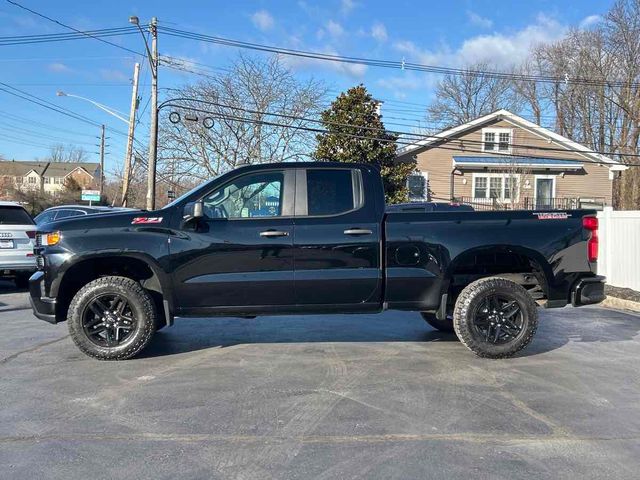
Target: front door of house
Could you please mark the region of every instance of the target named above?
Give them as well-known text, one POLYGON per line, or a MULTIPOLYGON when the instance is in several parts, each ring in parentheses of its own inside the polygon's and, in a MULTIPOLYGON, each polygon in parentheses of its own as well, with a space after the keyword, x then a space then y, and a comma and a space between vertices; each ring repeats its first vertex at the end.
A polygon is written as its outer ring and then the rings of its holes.
POLYGON ((553 202, 554 178, 536 178, 536 209, 553 209, 553 202))

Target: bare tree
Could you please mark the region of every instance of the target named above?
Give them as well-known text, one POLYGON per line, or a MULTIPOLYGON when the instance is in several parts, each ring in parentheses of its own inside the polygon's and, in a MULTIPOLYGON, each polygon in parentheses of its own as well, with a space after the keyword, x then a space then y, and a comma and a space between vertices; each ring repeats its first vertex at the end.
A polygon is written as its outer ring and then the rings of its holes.
POLYGON ((498 70, 497 68, 487 63, 479 63, 467 66, 465 73, 461 75, 445 75, 436 88, 434 102, 428 107, 427 116, 430 121, 442 123, 442 128, 455 126, 502 108, 517 112, 521 109, 522 100, 514 89, 510 79, 494 78, 478 74, 474 72, 498 70))
POLYGON ((301 129, 307 127, 319 128, 317 124, 309 121, 309 117, 316 117, 327 90, 323 83, 313 80, 299 81, 277 56, 266 60, 240 55, 232 65, 228 73, 181 89, 171 94, 178 99, 162 118, 159 146, 161 171, 174 183, 194 177, 201 180, 210 178, 244 163, 263 163, 279 161, 293 161, 307 159, 313 151, 314 134, 301 129), (181 120, 174 124, 169 117, 172 112, 179 112, 181 120))
POLYGON ((50 152, 46 160, 53 162, 84 162, 88 161, 88 152, 81 147, 70 145, 56 144, 51 147, 50 152))

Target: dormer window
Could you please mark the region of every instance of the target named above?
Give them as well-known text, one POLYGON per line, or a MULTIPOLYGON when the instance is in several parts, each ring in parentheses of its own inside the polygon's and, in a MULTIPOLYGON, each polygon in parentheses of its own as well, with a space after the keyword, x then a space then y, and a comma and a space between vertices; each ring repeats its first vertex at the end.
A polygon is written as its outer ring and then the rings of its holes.
POLYGON ((486 128, 482 130, 483 148, 483 152, 490 152, 511 153, 512 134, 512 130, 508 128, 486 128))

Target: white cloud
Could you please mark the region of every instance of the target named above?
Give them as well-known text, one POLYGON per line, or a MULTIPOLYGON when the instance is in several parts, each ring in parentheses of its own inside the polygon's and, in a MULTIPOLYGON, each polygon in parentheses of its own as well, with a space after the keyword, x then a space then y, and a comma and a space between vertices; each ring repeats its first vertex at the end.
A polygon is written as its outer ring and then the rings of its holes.
POLYGON ((335 37, 339 37, 343 35, 344 33, 344 29, 339 23, 332 20, 329 20, 325 26, 326 31, 330 36, 335 37))
POLYGON ((271 14, 265 10, 259 10, 252 15, 251 18, 252 21, 255 26, 262 31, 266 31, 271 29, 274 25, 275 21, 271 14))
POLYGON ((599 15, 593 14, 595 15, 590 15, 584 18, 579 24, 580 28, 588 28, 598 24, 604 19, 599 15))
POLYGON ((394 44, 394 49, 407 55, 407 60, 422 63, 458 67, 479 62, 486 62, 496 66, 496 68, 507 68, 524 60, 535 45, 555 41, 561 38, 567 31, 567 27, 548 16, 540 14, 533 23, 520 30, 508 33, 499 33, 479 35, 466 40, 455 50, 445 44, 436 50, 423 49, 411 41, 399 41, 394 44))
POLYGON ((341 12, 344 16, 345 15, 349 14, 357 5, 355 1, 353 0, 341 0, 341 12))
POLYGON ((490 29, 493 25, 493 21, 490 19, 482 16, 472 11, 467 10, 466 14, 468 19, 471 24, 481 28, 490 29))
POLYGON ((371 30, 371 36, 376 40, 380 42, 385 42, 388 38, 387 30, 384 24, 380 22, 373 23, 371 30))
POLYGON ((57 63, 52 63, 47 66, 48 70, 55 73, 67 73, 72 71, 72 69, 65 64, 56 62, 57 63))

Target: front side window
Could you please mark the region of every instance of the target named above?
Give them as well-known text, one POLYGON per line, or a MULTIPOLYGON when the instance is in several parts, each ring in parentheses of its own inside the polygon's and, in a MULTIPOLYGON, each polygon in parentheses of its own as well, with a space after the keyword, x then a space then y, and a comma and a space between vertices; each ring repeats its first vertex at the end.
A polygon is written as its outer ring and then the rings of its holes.
POLYGON ((306 171, 307 177, 307 197, 308 215, 333 215, 343 213, 352 210, 357 207, 357 200, 354 194, 354 188, 351 170, 329 169, 321 169, 315 170, 311 169, 306 171))
POLYGON ((209 218, 222 218, 233 219, 244 218, 277 217, 282 215, 282 201, 284 178, 283 172, 265 172, 246 175, 235 180, 210 194, 203 199, 204 207, 204 215, 209 218))

